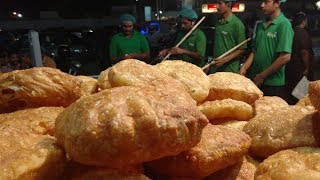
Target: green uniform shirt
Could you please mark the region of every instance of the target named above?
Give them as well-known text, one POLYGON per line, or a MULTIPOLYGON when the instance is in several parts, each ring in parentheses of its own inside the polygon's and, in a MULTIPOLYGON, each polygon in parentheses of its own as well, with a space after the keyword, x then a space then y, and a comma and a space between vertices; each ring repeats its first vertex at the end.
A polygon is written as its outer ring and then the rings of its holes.
MULTIPOLYGON (((257 25, 256 31, 253 43, 253 50, 254 56, 252 65, 249 70, 248 75, 252 80, 256 75, 260 73, 271 65, 277 58, 279 53, 285 52, 287 53, 291 53, 293 39, 294 33, 290 22, 282 13, 266 28, 266 20, 263 21, 257 25)), ((285 85, 285 65, 279 70, 271 75, 264 80, 263 84, 271 86, 280 86, 285 85)))
MULTIPOLYGON (((242 22, 238 17, 233 14, 231 16, 224 21, 224 20, 220 19, 215 25, 214 44, 213 57, 216 58, 223 54, 234 47, 242 42, 246 39, 245 30, 245 28, 242 22)), ((212 67, 209 72, 209 73, 213 73, 218 71, 229 72, 233 72, 238 73, 239 71, 239 57, 232 60, 220 67, 216 67, 212 66, 212 67)), ((239 49, 243 49, 247 48, 247 44, 243 44, 239 49)))
MULTIPOLYGON (((205 63, 204 58, 206 50, 206 37, 203 31, 199 29, 195 29, 189 37, 179 46, 180 48, 195 52, 202 56, 202 60, 201 61, 194 59, 189 56, 185 54, 175 56, 175 58, 194 64, 200 67, 204 66, 205 63)), ((180 32, 180 30, 177 34, 176 44, 185 36, 186 32, 180 32)))
POLYGON ((134 31, 131 38, 127 38, 122 32, 118 33, 112 37, 109 48, 109 53, 110 57, 112 57, 125 56, 126 54, 137 53, 141 53, 149 51, 149 46, 147 41, 145 37, 136 31, 134 31))

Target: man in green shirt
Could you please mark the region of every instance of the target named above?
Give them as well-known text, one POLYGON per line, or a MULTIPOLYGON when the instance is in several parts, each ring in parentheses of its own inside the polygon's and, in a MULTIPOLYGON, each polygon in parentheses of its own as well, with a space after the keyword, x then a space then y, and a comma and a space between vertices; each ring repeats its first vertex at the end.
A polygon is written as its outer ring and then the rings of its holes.
MULTIPOLYGON (((216 58, 220 56, 226 52, 242 42, 246 39, 245 32, 245 27, 241 20, 236 16, 232 12, 233 3, 237 0, 218 0, 217 7, 218 12, 221 18, 216 22, 215 27, 214 40, 214 44, 213 57, 216 58)), ((209 74, 217 72, 231 72, 238 73, 240 66, 240 56, 244 53, 246 48, 247 48, 247 44, 244 44, 237 50, 222 58, 215 59, 211 68, 210 66, 209 74)))
MULTIPOLYGON (((160 51, 159 55, 160 57, 164 57, 169 53, 175 57, 170 59, 177 59, 192 63, 200 67, 204 66, 205 61, 204 60, 206 49, 206 37, 204 33, 204 32, 197 28, 190 34, 190 35, 179 47, 175 47, 170 49, 165 49, 161 51, 160 51)), ((179 12, 179 13, 181 28, 177 33, 176 35, 176 39, 175 43, 178 44, 178 43, 194 26, 198 17, 197 13, 194 10, 190 9, 185 9, 179 12)))
POLYGON ((132 59, 147 60, 149 57, 149 46, 147 41, 145 37, 135 30, 134 29, 135 19, 132 15, 128 14, 125 14, 120 17, 122 32, 118 33, 111 38, 111 40, 109 48, 109 53, 111 60, 111 64, 114 64, 124 59, 132 59))
POLYGON ((293 38, 294 33, 290 22, 281 12, 280 5, 286 1, 284 0, 264 0, 261 5, 262 10, 268 17, 257 25, 253 43, 253 52, 249 56, 247 60, 241 68, 240 70, 240 74, 245 75, 248 69, 248 77, 252 79, 255 84, 263 91, 265 96, 277 96, 285 98, 285 64, 290 60, 293 38))

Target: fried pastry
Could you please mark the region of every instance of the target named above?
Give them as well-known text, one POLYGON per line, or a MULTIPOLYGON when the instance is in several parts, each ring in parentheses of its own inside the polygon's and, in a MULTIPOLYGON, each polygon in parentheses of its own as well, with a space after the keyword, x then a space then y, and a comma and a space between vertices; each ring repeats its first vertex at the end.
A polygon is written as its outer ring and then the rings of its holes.
POLYGON ((292 180, 311 179, 320 179, 320 148, 304 147, 299 147, 299 148, 284 150, 277 153, 269 157, 262 162, 258 167, 255 175, 257 180, 264 179, 288 179, 292 180))
POLYGON ((80 91, 80 83, 81 81, 72 76, 53 68, 47 68, 43 67, 41 68, 33 68, 24 70, 20 70, 7 73, 1 75, 0 80, 0 113, 7 112, 11 112, 16 110, 30 108, 34 107, 51 106, 61 106, 66 107, 68 106, 79 98, 81 94, 80 91))
POLYGON ((133 164, 137 164, 171 155, 175 155, 194 146, 199 142, 202 129, 208 122, 207 118, 198 110, 195 102, 187 92, 178 90, 174 88, 164 88, 160 86, 125 86, 104 90, 96 94, 82 98, 67 108, 58 117, 56 121, 56 136, 60 145, 62 145, 72 160, 83 164, 116 168, 133 164))
POLYGON ((248 104, 242 101, 239 101, 231 99, 222 99, 224 100, 207 101, 204 103, 198 106, 198 107, 202 113, 204 113, 211 123, 214 123, 217 119, 234 120, 246 121, 250 120, 253 116, 253 111, 252 107, 248 104))
POLYGON ((258 99, 263 96, 263 94, 257 86, 249 79, 244 76, 235 73, 227 72, 220 72, 212 74, 211 73, 208 77, 210 78, 210 84, 211 82, 209 94, 206 101, 210 101, 226 99, 228 98, 236 100, 245 102, 249 104, 253 103, 258 99))
POLYGON ((296 105, 301 106, 312 106, 312 104, 310 100, 309 95, 306 95, 305 97, 299 100, 296 104, 296 105))
POLYGON ((77 163, 72 161, 68 161, 68 163, 67 167, 66 167, 63 175, 63 179, 67 180, 71 179, 78 180, 84 179, 82 180, 92 179, 119 180, 148 180, 149 178, 143 174, 143 169, 142 165, 140 165, 132 167, 124 167, 120 169, 111 169, 102 167, 88 166, 77 163))
POLYGON ((319 111, 320 109, 320 80, 318 80, 316 81, 310 82, 309 85, 309 89, 308 91, 311 104, 319 111))
POLYGON ((165 86, 168 88, 185 89, 181 82, 173 78, 162 72, 157 68, 155 66, 149 65, 141 61, 133 59, 126 59, 112 66, 109 71, 108 76, 109 82, 112 87, 127 86, 143 86, 147 85, 156 86, 165 86))
POLYGON ((255 101, 255 102, 253 106, 255 116, 262 114, 269 111, 273 109, 280 109, 289 106, 287 102, 281 98, 277 96, 264 96, 255 101))
POLYGON ((279 151, 292 148, 304 146, 317 146, 316 136, 313 130, 313 122, 312 118, 315 114, 315 110, 312 108, 297 106, 288 106, 290 107, 279 109, 275 109, 262 114, 253 118, 244 126, 243 131, 249 135, 252 139, 252 143, 250 149, 250 151, 253 155, 265 158, 279 151))
POLYGON ((259 165, 260 162, 256 160, 249 156, 244 156, 242 161, 233 166, 230 166, 217 172, 216 172, 209 176, 204 179, 206 180, 254 180, 254 176, 258 165, 259 165))
POLYGON ((93 77, 83 76, 74 76, 78 79, 81 80, 80 85, 81 96, 84 96, 93 94, 98 92, 98 88, 97 79, 91 78, 93 77))
POLYGON ((112 88, 112 87, 109 81, 108 75, 111 67, 108 68, 100 73, 98 80, 98 87, 103 90, 106 89, 112 88))
POLYGON ((242 131, 244 126, 249 122, 247 121, 238 121, 234 120, 232 121, 228 121, 221 124, 223 126, 233 129, 242 131))
POLYGON ((208 95, 210 87, 210 81, 208 77, 203 71, 202 69, 195 65, 184 61, 178 60, 166 60, 168 61, 163 61, 160 63, 156 64, 156 67, 160 69, 161 71, 174 78, 178 80, 183 84, 187 91, 191 96, 197 103, 203 102, 208 95))
POLYGON ((218 125, 214 125, 208 124, 203 130, 200 143, 188 150, 183 152, 176 156, 167 157, 157 160, 146 163, 146 165, 152 169, 156 173, 163 174, 174 177, 204 177, 209 175, 217 171, 238 163, 241 159, 247 152, 250 146, 251 138, 243 132, 218 125))
POLYGON ((50 136, 53 132, 55 118, 60 114, 64 108, 60 107, 43 107, 35 109, 29 109, 17 111, 12 113, 0 114, 0 127, 1 131, 0 136, 0 147, 1 151, 0 156, 0 167, 1 171, 0 175, 0 179, 54 179, 60 177, 64 169, 66 159, 64 151, 56 145, 56 138, 50 136))

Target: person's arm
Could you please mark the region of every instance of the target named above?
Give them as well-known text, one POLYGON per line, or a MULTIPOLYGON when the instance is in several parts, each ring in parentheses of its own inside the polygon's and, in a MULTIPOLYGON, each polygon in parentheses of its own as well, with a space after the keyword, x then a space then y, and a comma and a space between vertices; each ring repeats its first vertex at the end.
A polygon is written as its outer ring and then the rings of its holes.
POLYGON ((215 59, 213 63, 213 65, 219 67, 225 64, 230 61, 231 61, 236 58, 243 54, 246 51, 242 49, 239 50, 237 50, 234 52, 225 57, 219 59, 215 59))
POLYGON ((150 54, 148 50, 147 52, 139 53, 135 53, 127 54, 129 55, 122 57, 125 59, 133 59, 144 60, 149 58, 150 56, 150 54))
POLYGON ((310 60, 311 56, 308 50, 304 49, 301 49, 301 53, 302 59, 304 65, 304 69, 303 74, 304 76, 308 76, 308 75, 310 71, 310 60))
POLYGON ((278 57, 270 66, 260 73, 256 75, 256 77, 254 79, 254 83, 258 86, 260 86, 267 77, 271 75, 277 71, 288 62, 289 62, 290 58, 291 58, 291 54, 289 53, 280 53, 278 57))
POLYGON ((252 65, 254 54, 252 51, 247 59, 240 68, 239 74, 241 75, 245 75, 247 71, 250 67, 252 65))
POLYGON ((171 53, 173 55, 178 55, 185 54, 191 57, 192 58, 197 60, 200 61, 204 58, 201 56, 196 52, 191 51, 177 47, 175 47, 173 48, 168 52, 171 53))

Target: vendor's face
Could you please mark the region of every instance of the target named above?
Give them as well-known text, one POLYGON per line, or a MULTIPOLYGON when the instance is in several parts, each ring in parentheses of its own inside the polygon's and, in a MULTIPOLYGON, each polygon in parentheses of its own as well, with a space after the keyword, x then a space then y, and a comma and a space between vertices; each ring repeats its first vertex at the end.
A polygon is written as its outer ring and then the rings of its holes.
POLYGON ((124 34, 127 35, 131 35, 133 31, 134 27, 133 23, 130 21, 124 21, 122 24, 122 29, 124 34))
POLYGON ((180 20, 181 24, 181 29, 184 31, 190 31, 188 30, 192 29, 193 25, 193 22, 185 18, 181 18, 181 22, 180 20))
POLYGON ((275 3, 274 0, 263 0, 261 6, 261 8, 264 14, 266 15, 270 15, 274 13, 279 7, 280 4, 279 3, 275 3))
POLYGON ((217 12, 220 14, 225 14, 223 13, 227 12, 228 8, 229 8, 227 3, 223 1, 217 1, 217 12))

